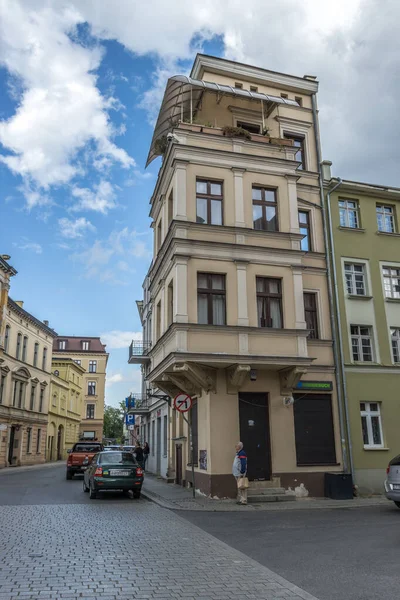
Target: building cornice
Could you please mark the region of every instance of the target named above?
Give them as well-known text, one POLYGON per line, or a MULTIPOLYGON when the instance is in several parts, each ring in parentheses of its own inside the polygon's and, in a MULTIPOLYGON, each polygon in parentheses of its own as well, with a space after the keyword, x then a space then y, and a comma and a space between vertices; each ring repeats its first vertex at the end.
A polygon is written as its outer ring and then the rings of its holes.
MULTIPOLYGON (((345 192, 356 195, 370 196, 376 199, 388 199, 396 201, 400 201, 400 188, 372 184, 347 180, 342 180, 340 187, 334 193, 335 196, 342 196, 345 192)), ((336 178, 332 178, 331 180, 323 182, 324 188, 326 192, 330 192, 328 190, 340 181, 336 178)))
POLYGON ((8 309, 15 313, 21 318, 27 321, 51 337, 56 338, 58 334, 52 329, 21 307, 13 300, 9 296, 8 301, 8 309))

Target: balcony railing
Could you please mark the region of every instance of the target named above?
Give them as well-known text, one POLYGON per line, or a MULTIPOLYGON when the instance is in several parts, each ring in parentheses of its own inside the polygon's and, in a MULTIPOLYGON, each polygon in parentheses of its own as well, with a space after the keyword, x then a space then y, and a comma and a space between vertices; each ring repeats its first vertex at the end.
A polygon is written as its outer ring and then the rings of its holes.
POLYGON ((144 362, 149 359, 148 354, 151 348, 151 343, 149 342, 137 341, 133 340, 129 348, 129 362, 144 362))
POLYGON ((128 414, 147 414, 153 401, 150 397, 150 400, 146 395, 140 394, 134 394, 130 401, 129 406, 127 410, 128 414))

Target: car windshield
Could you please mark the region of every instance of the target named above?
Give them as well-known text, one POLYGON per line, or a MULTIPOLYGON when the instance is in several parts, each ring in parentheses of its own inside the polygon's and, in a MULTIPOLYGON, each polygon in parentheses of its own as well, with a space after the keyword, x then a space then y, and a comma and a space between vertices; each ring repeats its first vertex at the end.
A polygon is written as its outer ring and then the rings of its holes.
POLYGON ((91 453, 95 452, 99 452, 102 448, 98 445, 82 444, 76 444, 73 450, 73 452, 91 453))
POLYGON ((135 451, 135 447, 131 446, 124 446, 123 449, 123 451, 128 452, 133 452, 135 451))
POLYGON ((128 452, 121 452, 111 451, 101 455, 100 462, 103 464, 112 465, 123 464, 138 465, 132 453, 128 452))

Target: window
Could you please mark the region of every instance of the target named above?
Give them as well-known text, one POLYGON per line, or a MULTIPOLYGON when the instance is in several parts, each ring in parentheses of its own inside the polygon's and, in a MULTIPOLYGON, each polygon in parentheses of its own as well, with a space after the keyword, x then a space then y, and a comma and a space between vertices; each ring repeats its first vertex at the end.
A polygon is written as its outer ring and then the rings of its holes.
POLYGON ((52 405, 55 406, 57 405, 57 394, 53 394, 52 399, 52 405))
POLYGON ((351 332, 352 350, 353 360, 359 362, 373 362, 372 339, 372 328, 367 326, 352 325, 350 326, 351 332))
POLYGON ((43 350, 42 366, 42 370, 46 370, 47 351, 47 350, 46 346, 43 350))
POLYGON ((162 221, 160 218, 160 220, 157 227, 157 242, 156 240, 157 253, 160 249, 162 244, 162 221))
POLYGON ((359 208, 358 201, 354 200, 349 200, 343 199, 339 201, 340 226, 350 228, 359 228, 359 208))
POLYGON ((312 249, 311 244, 310 216, 309 211, 299 211, 298 214, 300 233, 304 236, 301 242, 301 250, 305 251, 309 251, 312 249))
POLYGON ((303 294, 304 298, 305 320, 307 329, 310 330, 309 337, 311 339, 319 339, 318 330, 317 305, 316 297, 316 293, 306 292, 303 294))
POLYGON ((256 279, 257 304, 258 320, 258 327, 282 328, 282 304, 281 281, 277 279, 258 277, 256 279))
POLYGON ((289 133, 284 133, 284 138, 293 140, 293 146, 297 149, 295 155, 295 160, 301 163, 298 168, 300 170, 306 170, 305 155, 305 138, 302 136, 289 133))
POLYGON ((35 400, 36 390, 36 386, 32 385, 31 387, 30 402, 30 410, 33 411, 35 406, 35 400))
POLYGON ((302 97, 296 96, 295 95, 294 99, 298 104, 301 108, 303 100, 302 97))
MULTIPOLYGON (((391 328, 391 338, 393 357, 393 361, 396 363, 400 363, 400 328, 391 328)), ((1 397, 0 400, 1 402, 1 397)))
POLYGON ((24 336, 23 340, 22 357, 22 361, 26 363, 27 351, 28 337, 26 336, 24 336))
POLYGON ((25 388, 26 384, 20 381, 19 390, 18 407, 21 408, 25 408, 25 388))
POLYGON ((40 389, 39 407, 39 412, 43 412, 44 394, 44 389, 42 386, 40 389))
POLYGON ((65 350, 66 348, 66 341, 64 340, 60 340, 58 343, 58 349, 61 350, 65 350))
POLYGON ((96 396, 96 382, 92 381, 89 381, 88 384, 88 395, 96 396))
POLYGON ((364 265, 362 264, 345 263, 344 268, 345 272, 346 286, 348 294, 353 295, 366 296, 366 283, 365 278, 364 265))
POLYGON ((253 221, 254 229, 258 230, 273 231, 278 231, 277 207, 276 190, 262 187, 253 187, 252 190, 253 212, 253 221))
POLYGON ((386 297, 391 298, 395 298, 400 299, 400 268, 398 268, 387 266, 383 266, 384 290, 386 297))
POLYGON ((280 94, 281 98, 286 99, 288 99, 288 94, 284 93, 282 93, 280 94))
POLYGON ((96 373, 97 371, 97 361, 95 360, 90 360, 89 363, 89 372, 92 373, 96 373))
POLYGON ((235 82, 234 87, 238 89, 243 89, 243 84, 239 82, 235 82))
POLYGON ((17 338, 16 355, 16 359, 19 360, 20 358, 21 344, 22 338, 22 334, 20 333, 18 333, 17 338))
POLYGON ((174 309, 173 305, 174 301, 174 296, 173 279, 168 286, 168 302, 167 311, 168 309, 167 320, 168 326, 170 326, 173 322, 174 309))
POLYGON ((88 341, 82 341, 82 348, 84 351, 88 351, 89 350, 90 342, 88 341))
POLYGON ((13 398, 13 407, 16 407, 17 403, 17 397, 18 391, 19 381, 15 381, 14 383, 13 398))
POLYGON ((156 308, 156 333, 155 331, 156 336, 156 340, 158 340, 160 338, 161 334, 161 300, 157 303, 156 308))
POLYGON ((150 423, 147 423, 147 435, 146 440, 150 445, 150 423))
POLYGON ((74 362, 79 365, 81 365, 81 360, 75 360, 74 362))
POLYGON ((261 134, 261 124, 244 122, 240 121, 237 121, 236 126, 246 130, 247 131, 252 134, 261 134))
MULTIPOLYGON (((193 400, 192 405, 190 412, 190 420, 192 428, 192 434, 193 456, 193 461, 196 466, 198 463, 198 405, 197 400, 193 400)), ((188 463, 192 465, 192 461, 191 448, 189 444, 188 450, 189 454, 188 459, 188 463)))
POLYGON ((87 404, 86 411, 86 419, 94 419, 95 417, 95 404, 87 404))
POLYGON ((385 205, 377 205, 376 208, 378 230, 382 232, 391 233, 395 233, 394 212, 393 207, 385 205))
POLYGON ((258 88, 259 87, 255 86, 250 85, 250 91, 253 92, 258 93, 258 88))
POLYGON ((336 464, 336 457, 333 420, 331 394, 315 394, 301 395, 294 395, 295 401, 293 407, 294 416, 295 434, 296 457, 298 466, 319 465, 332 465, 336 464))
POLYGON ((41 429, 38 429, 37 432, 37 438, 36 449, 36 453, 40 453, 41 437, 41 429))
POLYGON ((0 369, 0 404, 2 404, 3 397, 5 386, 6 380, 6 376, 0 369))
POLYGON ((223 197, 222 182, 217 182, 202 180, 196 180, 196 222, 203 224, 222 225, 222 203, 223 197))
POLYGON ((29 427, 27 429, 27 446, 26 451, 28 454, 31 453, 32 434, 32 429, 33 428, 29 427))
POLYGON ((153 420, 151 424, 152 425, 151 430, 152 430, 151 441, 151 455, 154 456, 155 454, 155 421, 153 420))
POLYGON ((380 407, 380 403, 376 402, 361 402, 360 405, 361 418, 363 441, 364 447, 383 447, 383 440, 380 407))
POLYGON ((39 348, 39 344, 36 342, 34 345, 34 349, 33 366, 36 367, 37 367, 38 358, 39 348))
POLYGON ((172 222, 173 218, 173 191, 171 191, 168 198, 168 205, 167 210, 168 220, 168 224, 170 224, 172 222))
POLYGON ((167 456, 168 442, 168 417, 164 415, 163 434, 163 454, 165 458, 167 456))
POLYGON ((198 301, 198 322, 201 324, 226 325, 226 302, 225 279, 225 275, 216 274, 198 273, 197 278, 197 283, 198 291, 197 295, 198 301))
POLYGON ((8 352, 10 335, 10 326, 6 324, 5 333, 4 350, 7 354, 8 352))

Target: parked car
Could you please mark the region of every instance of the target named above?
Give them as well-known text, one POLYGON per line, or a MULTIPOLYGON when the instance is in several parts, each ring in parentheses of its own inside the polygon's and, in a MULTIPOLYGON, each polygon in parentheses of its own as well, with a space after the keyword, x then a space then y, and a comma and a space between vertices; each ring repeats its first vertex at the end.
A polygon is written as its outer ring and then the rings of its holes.
POLYGON ((141 490, 143 482, 143 471, 131 452, 117 451, 101 451, 93 457, 84 474, 83 487, 84 492, 89 492, 91 499, 95 499, 100 491, 117 490, 122 490, 127 494, 132 490, 134 498, 139 498, 141 494, 141 490))
POLYGON ((386 497, 390 500, 394 501, 397 507, 400 508, 400 454, 390 461, 386 471, 387 475, 384 485, 386 497))
POLYGON ((121 446, 117 445, 111 445, 104 447, 105 452, 106 451, 117 451, 121 450, 121 446))
POLYGON ((103 445, 98 442, 77 442, 68 453, 66 473, 66 479, 71 480, 75 474, 83 473, 93 456, 97 453, 103 450, 103 445))
POLYGON ((130 452, 134 453, 136 448, 134 447, 136 446, 123 446, 122 449, 123 451, 130 452))

